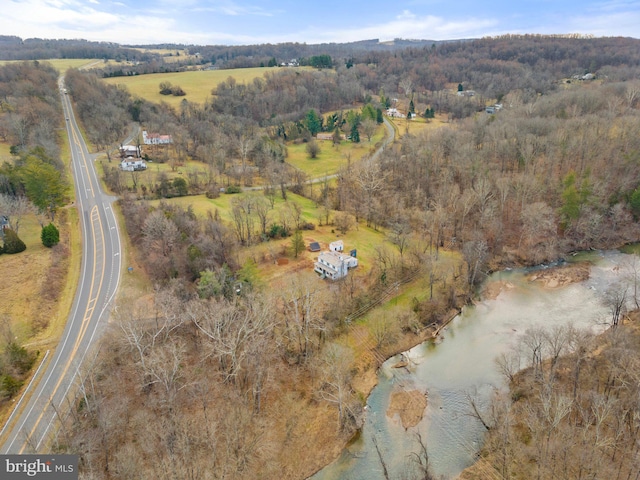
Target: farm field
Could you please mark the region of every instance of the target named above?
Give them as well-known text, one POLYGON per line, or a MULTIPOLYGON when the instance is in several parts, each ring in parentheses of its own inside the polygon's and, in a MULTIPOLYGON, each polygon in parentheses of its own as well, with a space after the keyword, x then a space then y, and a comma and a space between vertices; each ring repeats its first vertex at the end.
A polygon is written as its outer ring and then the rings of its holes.
MULTIPOLYGON (((102 60, 98 59, 49 59, 39 61, 49 63, 56 69, 61 72, 65 72, 68 68, 79 68, 84 67, 95 64, 99 64, 103 62, 102 60)), ((0 60, 0 66, 10 63, 23 62, 23 60, 12 60, 10 61, 0 60)))
POLYGON ((107 78, 103 79, 106 83, 113 85, 123 85, 133 96, 138 96, 152 102, 159 103, 164 102, 176 108, 178 107, 184 98, 190 102, 203 104, 211 95, 211 91, 220 83, 231 77, 235 78, 238 83, 249 82, 256 78, 261 77, 267 72, 275 70, 279 67, 259 67, 254 68, 223 70, 210 70, 178 72, 107 78), (173 85, 178 85, 186 92, 185 96, 177 97, 170 95, 160 95, 159 90, 160 82, 169 82, 173 85))

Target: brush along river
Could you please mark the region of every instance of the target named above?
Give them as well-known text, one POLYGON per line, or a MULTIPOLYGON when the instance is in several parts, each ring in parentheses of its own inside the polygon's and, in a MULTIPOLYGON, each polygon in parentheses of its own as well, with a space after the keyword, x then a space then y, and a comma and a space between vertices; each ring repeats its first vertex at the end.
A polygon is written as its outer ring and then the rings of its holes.
MULTIPOLYGON (((482 445, 485 429, 474 414, 468 398, 473 397, 479 411, 486 410, 497 389, 505 388, 506 384, 495 363, 497 357, 515 347, 525 331, 533 327, 549 328, 570 323, 577 327, 601 333, 610 317, 609 309, 603 300, 606 290, 617 283, 629 285, 629 267, 638 257, 614 251, 581 253, 572 258, 565 268, 574 269, 573 277, 560 271, 546 279, 543 274, 548 267, 504 271, 493 274, 484 285, 484 290, 493 293, 474 305, 465 308, 441 333, 437 340, 426 342, 385 362, 378 372, 378 384, 367 399, 366 420, 361 432, 342 453, 340 457, 311 478, 315 480, 373 480, 385 478, 380 456, 384 459, 390 478, 414 478, 415 464, 412 452, 419 452, 418 433, 426 444, 432 473, 438 478, 452 479, 473 463, 482 445), (415 412, 408 411, 407 418, 413 418, 417 425, 406 428, 401 421, 396 400, 390 410, 391 398, 399 392, 408 392, 400 402, 400 409, 423 409, 422 418, 415 418, 415 412), (590 267, 576 267, 575 263, 589 261, 590 267), (427 402, 420 401, 419 395, 424 395, 427 402)), ((627 298, 634 296, 632 284, 627 298)))

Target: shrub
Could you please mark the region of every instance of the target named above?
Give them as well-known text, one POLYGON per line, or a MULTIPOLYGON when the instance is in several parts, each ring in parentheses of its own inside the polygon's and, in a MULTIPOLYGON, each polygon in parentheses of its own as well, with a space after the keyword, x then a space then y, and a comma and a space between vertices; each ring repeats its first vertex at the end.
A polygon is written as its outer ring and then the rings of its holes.
POLYGON ((5 355, 11 368, 19 374, 23 375, 31 369, 36 359, 36 355, 27 351, 25 347, 21 346, 14 342, 10 342, 6 347, 5 351, 5 355))
POLYGON ((9 399, 13 397, 19 390, 23 382, 16 379, 10 375, 5 375, 1 377, 0 384, 0 397, 4 397, 5 399, 9 399))
POLYGON ((51 223, 47 224, 49 225, 43 227, 41 233, 41 240, 44 246, 50 248, 54 246, 59 243, 59 230, 51 223))
POLYGON ((305 222, 300 225, 300 229, 303 230, 315 230, 315 224, 311 222, 305 222))
POLYGON ((171 94, 174 96, 185 96, 186 94, 186 92, 179 86, 173 86, 171 89, 171 94))
POLYGON ((232 185, 225 188, 225 193, 228 194, 232 194, 241 193, 242 190, 240 186, 236 185, 232 185))
POLYGON ((284 227, 284 226, 276 224, 272 224, 268 233, 269 238, 285 238, 288 236, 288 232, 284 227))
POLYGON ((188 193, 188 186, 186 180, 182 178, 178 177, 173 180, 172 185, 175 191, 175 195, 178 196, 186 196, 188 193))
POLYGON ((27 249, 24 243, 13 230, 9 229, 5 229, 4 234, 4 245, 3 252, 7 254, 14 254, 19 253, 27 249))

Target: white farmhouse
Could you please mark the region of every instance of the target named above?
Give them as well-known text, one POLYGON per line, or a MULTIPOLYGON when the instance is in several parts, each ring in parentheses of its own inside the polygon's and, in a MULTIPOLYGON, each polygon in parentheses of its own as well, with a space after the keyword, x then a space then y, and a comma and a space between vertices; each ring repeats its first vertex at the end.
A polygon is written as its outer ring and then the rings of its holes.
POLYGON ((171 135, 163 135, 156 133, 149 133, 148 134, 146 130, 142 132, 143 134, 143 143, 147 145, 160 145, 169 144, 173 143, 171 135))
POLYGON ((322 276, 322 278, 328 278, 335 280, 345 277, 348 273, 349 269, 354 268, 358 265, 358 261, 356 257, 344 254, 337 251, 320 252, 318 259, 314 265, 314 270, 322 276))
POLYGON ((121 170, 126 171, 141 171, 147 169, 147 165, 145 161, 141 160, 135 160, 131 157, 129 157, 122 161, 120 165, 121 170))

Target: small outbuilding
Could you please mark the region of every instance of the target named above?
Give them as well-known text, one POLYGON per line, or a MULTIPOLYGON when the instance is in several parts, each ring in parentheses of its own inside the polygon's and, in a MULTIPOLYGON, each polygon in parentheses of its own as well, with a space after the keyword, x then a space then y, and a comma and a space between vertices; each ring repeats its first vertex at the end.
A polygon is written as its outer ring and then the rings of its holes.
POLYGON ((309 246, 309 250, 312 252, 319 252, 321 249, 319 242, 311 242, 309 246))

